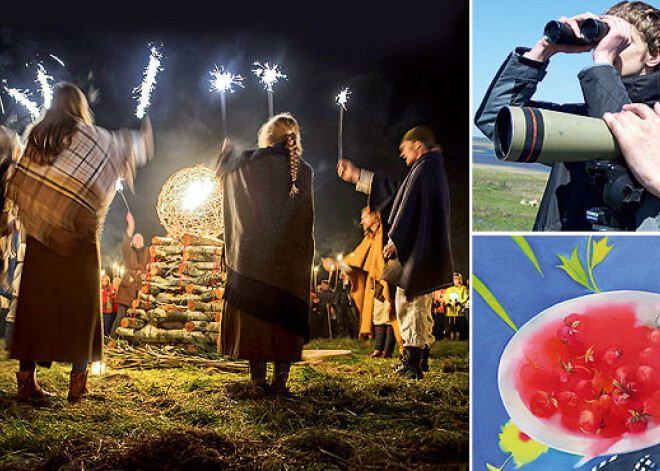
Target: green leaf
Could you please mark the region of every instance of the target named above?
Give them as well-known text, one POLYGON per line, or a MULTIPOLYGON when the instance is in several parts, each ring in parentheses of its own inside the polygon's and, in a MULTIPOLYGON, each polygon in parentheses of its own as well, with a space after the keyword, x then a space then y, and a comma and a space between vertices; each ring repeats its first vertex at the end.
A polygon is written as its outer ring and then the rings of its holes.
POLYGON ((598 242, 594 242, 593 249, 592 263, 592 267, 594 267, 598 264, 603 261, 610 251, 614 245, 607 246, 607 237, 605 237, 598 242))
POLYGON ((578 246, 576 246, 571 256, 570 260, 558 253, 558 256, 563 263, 557 267, 562 269, 575 281, 593 291, 593 289, 590 285, 584 268, 582 265, 577 252, 578 250, 578 246))
POLYGON ((497 468, 490 464, 486 463, 486 466, 489 471, 501 471, 501 468, 497 468))
POLYGON ((473 284, 474 288, 494 311, 515 331, 519 331, 504 309, 491 292, 476 275, 473 274, 473 284))
POLYGON ((512 238, 518 245, 531 261, 539 272, 543 278, 544 275, 541 269, 533 251, 524 237, 525 236, 511 236, 512 238))

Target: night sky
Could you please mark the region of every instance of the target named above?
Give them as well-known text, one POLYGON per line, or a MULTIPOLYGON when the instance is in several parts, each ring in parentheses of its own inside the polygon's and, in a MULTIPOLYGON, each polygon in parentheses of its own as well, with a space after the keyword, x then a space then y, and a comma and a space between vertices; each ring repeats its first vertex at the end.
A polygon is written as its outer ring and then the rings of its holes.
MULTIPOLYGON (((455 2, 400 3, 396 8, 373 2, 373 9, 327 2, 301 9, 292 4, 247 4, 221 9, 229 3, 216 2, 213 7, 195 7, 193 2, 179 2, 176 9, 145 11, 143 7, 93 6, 63 11, 61 4, 39 13, 22 9, 15 12, 5 10, 0 21, 0 77, 16 88, 32 88, 36 102, 42 102, 35 81, 37 61, 42 60, 51 76, 78 84, 86 94, 97 90, 98 98, 91 104, 98 125, 111 129, 138 126, 132 89, 141 82, 142 71, 148 60, 148 43, 163 44, 164 60, 149 112, 154 127, 156 157, 138 173, 135 195, 125 194, 145 239, 165 234, 154 209, 161 186, 174 171, 200 163, 214 165, 222 139, 220 95, 209 91, 209 71, 216 63, 244 76, 245 88, 227 95, 229 135, 239 149, 255 146, 257 130, 267 117, 267 95, 251 71, 253 61, 277 63, 290 80, 275 84, 275 112, 290 111, 298 120, 302 128, 303 156, 315 170, 316 245, 319 256, 351 251, 362 239, 359 217, 367 198, 336 176, 338 109, 333 99, 343 86, 351 89, 344 125, 344 154, 360 167, 391 173, 405 172, 405 164, 398 156, 398 144, 405 131, 418 124, 430 125, 444 149, 451 188, 452 238, 456 268, 467 274, 469 247, 469 21, 467 1, 455 2), (64 69, 48 55, 55 54, 67 64, 64 69), (17 22, 17 14, 30 16, 17 22)), ((119 245, 126 226, 125 208, 118 195, 109 210, 101 245, 105 265, 120 261, 119 245)), ((4 93, 4 125, 22 132, 30 117, 4 93)))

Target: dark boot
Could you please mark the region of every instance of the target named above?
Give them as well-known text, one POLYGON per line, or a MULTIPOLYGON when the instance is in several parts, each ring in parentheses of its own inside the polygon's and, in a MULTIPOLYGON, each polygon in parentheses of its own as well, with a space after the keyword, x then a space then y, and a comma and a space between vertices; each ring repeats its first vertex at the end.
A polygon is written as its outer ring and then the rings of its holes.
POLYGON ((408 356, 409 352, 407 347, 404 347, 404 350, 401 359, 401 363, 395 367, 395 371, 394 371, 397 375, 402 370, 406 368, 408 364, 408 356))
POLYGON ((422 352, 421 364, 421 368, 423 372, 428 372, 429 370, 430 347, 430 346, 423 349, 422 352))
POLYGON ((37 382, 36 377, 36 370, 28 370, 26 371, 20 371, 16 373, 18 388, 18 394, 17 399, 20 401, 28 401, 40 399, 51 396, 55 394, 44 391, 37 382))
POLYGON ((249 361, 250 381, 247 386, 252 389, 255 394, 264 394, 268 385, 266 380, 267 366, 266 362, 256 361, 249 361))
POLYGON ((382 355, 382 358, 391 358, 396 344, 396 341, 392 326, 387 324, 387 329, 386 331, 384 347, 382 355))
POLYGON ((423 349, 416 347, 406 347, 407 355, 407 361, 404 367, 396 371, 397 374, 408 377, 414 379, 423 379, 423 374, 421 368, 422 353, 423 349))
POLYGON ((369 358, 378 358, 382 356, 384 348, 385 342, 386 329, 387 325, 376 325, 374 327, 375 333, 374 350, 369 356, 369 358))
POLYGON ((67 400, 70 402, 76 402, 80 400, 89 394, 86 386, 87 384, 87 371, 78 373, 71 372, 70 377, 70 387, 67 400))
POLYGON ((291 364, 290 362, 274 362, 274 370, 273 377, 271 385, 271 391, 276 394, 281 394, 286 395, 290 394, 290 392, 286 385, 289 375, 291 364))

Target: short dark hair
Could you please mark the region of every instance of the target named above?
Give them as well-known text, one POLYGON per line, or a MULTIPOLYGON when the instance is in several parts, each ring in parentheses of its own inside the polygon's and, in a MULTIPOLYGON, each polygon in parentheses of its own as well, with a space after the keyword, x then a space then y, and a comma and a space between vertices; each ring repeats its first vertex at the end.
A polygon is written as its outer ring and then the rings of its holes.
POLYGON ((425 126, 416 126, 411 129, 405 133, 401 141, 402 143, 406 141, 418 141, 425 145, 429 150, 440 150, 441 148, 435 141, 435 136, 433 132, 429 127, 425 126))

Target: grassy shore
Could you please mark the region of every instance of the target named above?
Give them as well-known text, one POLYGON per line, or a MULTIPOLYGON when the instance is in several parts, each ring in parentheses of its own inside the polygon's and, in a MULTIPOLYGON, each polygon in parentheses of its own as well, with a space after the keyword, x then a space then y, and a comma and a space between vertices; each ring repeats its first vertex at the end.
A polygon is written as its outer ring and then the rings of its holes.
POLYGON ((522 200, 527 201, 536 200, 540 202, 549 174, 545 172, 521 170, 515 168, 500 166, 474 165, 473 170, 473 231, 531 231, 539 207, 521 205, 522 200))
POLYGON ((39 370, 39 381, 45 389, 57 393, 58 397, 33 405, 21 404, 14 399, 17 361, 8 360, 5 352, 0 358, 0 470, 31 469, 36 470, 75 469, 98 470, 123 469, 159 470, 272 469, 437 469, 462 471, 468 469, 468 342, 437 341, 433 346, 430 372, 420 381, 402 379, 391 373, 395 360, 370 360, 365 357, 372 350, 369 342, 351 339, 315 340, 306 349, 351 349, 354 356, 311 365, 295 365, 291 373, 292 397, 272 396, 254 398, 243 385, 247 375, 221 372, 211 368, 190 366, 147 370, 126 369, 106 370, 104 376, 90 376, 91 398, 74 405, 67 404, 68 364, 39 370))

